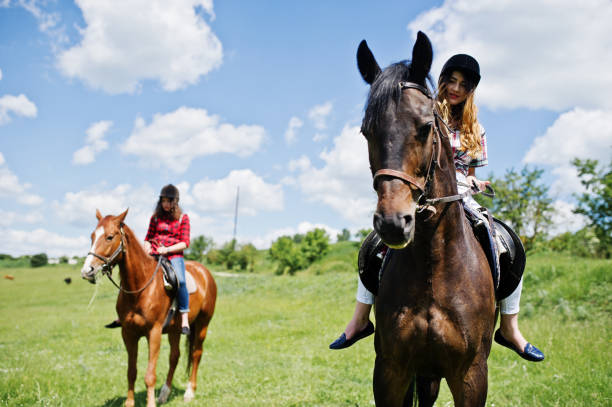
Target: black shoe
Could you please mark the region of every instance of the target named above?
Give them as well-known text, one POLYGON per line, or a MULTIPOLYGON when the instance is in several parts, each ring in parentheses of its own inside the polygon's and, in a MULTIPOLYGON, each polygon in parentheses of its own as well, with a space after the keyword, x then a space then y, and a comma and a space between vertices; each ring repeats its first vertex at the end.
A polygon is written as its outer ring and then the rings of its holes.
POLYGON ((115 320, 110 323, 105 325, 106 328, 116 328, 121 327, 121 325, 120 321, 116 320, 115 320))
POLYGON ((181 333, 184 335, 188 335, 190 334, 190 330, 189 326, 185 326, 181 328, 181 333))
POLYGON ((509 341, 505 339, 501 333, 499 328, 495 333, 494 338, 495 342, 512 350, 513 350, 520 356, 524 359, 529 361, 536 362, 544 360, 545 356, 538 348, 529 343, 528 342, 524 349, 521 353, 516 347, 516 346, 509 341))
POLYGON ((341 349, 349 347, 359 340, 364 338, 374 333, 374 324, 369 320, 367 326, 361 331, 355 334, 351 339, 347 339, 345 333, 342 333, 339 338, 329 345, 329 348, 334 350, 341 349))

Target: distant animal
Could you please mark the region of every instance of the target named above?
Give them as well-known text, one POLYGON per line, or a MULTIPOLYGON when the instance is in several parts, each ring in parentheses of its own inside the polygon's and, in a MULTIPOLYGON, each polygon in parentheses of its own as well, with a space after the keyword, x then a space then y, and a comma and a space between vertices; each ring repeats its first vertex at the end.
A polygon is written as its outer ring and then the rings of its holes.
POLYGON ((14 280, 14 276, 12 275, 4 275, 4 278, 8 280, 14 280))
POLYGON ((374 228, 385 244, 391 247, 379 287, 375 307, 376 320, 375 345, 376 356, 373 381, 374 397, 377 406, 412 406, 415 387, 419 406, 432 406, 438 395, 441 378, 445 377, 456 406, 485 406, 487 392, 487 360, 491 347, 496 308, 492 275, 485 255, 464 215, 460 201, 444 202, 435 198, 457 195, 457 185, 449 138, 442 133, 442 122, 435 110, 434 101, 426 83, 433 56, 432 46, 426 35, 419 31, 413 50, 411 63, 400 62, 381 70, 366 42, 362 40, 357 53, 358 67, 364 80, 371 85, 361 130, 368 144, 370 166, 378 201, 374 217, 374 228))
POLYGON ((70 277, 66 277, 64 280, 64 281, 66 284, 70 284, 72 280, 71 279, 70 277))
MULTIPOLYGON (((124 222, 128 210, 117 216, 108 215, 103 217, 97 209, 96 216, 99 222, 91 236, 92 245, 81 270, 82 277, 92 283, 96 282, 96 276, 100 271, 110 274, 114 265, 118 265, 121 282, 116 307, 122 329, 122 336, 128 355, 128 391, 125 405, 129 407, 134 406, 134 384, 137 374, 137 363, 138 341, 143 335, 147 338, 149 346, 149 359, 145 379, 147 390, 147 407, 155 406, 156 365, 159 354, 162 333, 167 333, 170 345, 170 361, 168 374, 157 401, 165 402, 170 394, 173 376, 180 355, 179 346, 181 331, 180 315, 178 312, 165 330, 162 330, 172 302, 164 287, 163 276, 157 267, 157 261, 145 252, 134 233, 124 222)), ((201 359, 203 343, 206 337, 208 325, 214 313, 217 291, 216 284, 209 270, 199 263, 192 261, 186 261, 186 269, 192 276, 196 284, 196 291, 190 295, 189 302, 190 309, 189 320, 191 331, 188 337, 188 370, 191 369, 190 379, 184 395, 184 401, 191 401, 194 397, 198 367, 201 359)))

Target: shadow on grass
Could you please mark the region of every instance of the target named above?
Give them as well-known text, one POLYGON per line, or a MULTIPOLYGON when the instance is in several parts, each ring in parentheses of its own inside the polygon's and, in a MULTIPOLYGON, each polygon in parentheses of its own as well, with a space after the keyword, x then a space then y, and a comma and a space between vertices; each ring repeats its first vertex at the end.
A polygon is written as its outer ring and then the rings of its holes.
MULTIPOLYGON (((107 400, 102 404, 99 405, 99 407, 123 407, 126 399, 125 395, 122 397, 117 397, 107 400)), ((142 390, 142 391, 135 393, 135 405, 137 406, 146 405, 147 399, 147 394, 146 390, 142 390)), ((168 402, 172 401, 175 397, 182 397, 186 389, 182 389, 175 387, 177 386, 172 385, 171 393, 167 401, 168 402)), ((156 389, 156 401, 161 387, 156 389)))

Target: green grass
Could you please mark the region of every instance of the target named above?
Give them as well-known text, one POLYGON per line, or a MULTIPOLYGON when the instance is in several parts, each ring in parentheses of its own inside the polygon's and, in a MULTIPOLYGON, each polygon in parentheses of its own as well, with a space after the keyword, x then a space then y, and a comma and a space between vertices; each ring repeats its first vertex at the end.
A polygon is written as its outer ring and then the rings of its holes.
MULTIPOLYGON (((371 379, 374 357, 372 336, 344 351, 329 351, 326 346, 342 331, 353 310, 356 273, 351 271, 356 249, 349 244, 342 244, 320 261, 294 276, 275 276, 273 272, 240 273, 238 277, 216 276, 219 292, 216 313, 211 323, 199 374, 195 405, 225 406, 373 406, 371 379)), ((0 275, 12 274, 15 280, 0 279, 0 307, 3 317, 0 323, 0 406, 121 406, 126 396, 126 356, 119 330, 104 329, 103 325, 115 318, 116 289, 106 280, 96 287, 80 279, 77 267, 64 265, 34 269, 22 268, 0 269, 0 275), (74 282, 67 286, 62 279, 71 276, 74 282)), ((546 361, 537 364, 524 361, 507 349, 494 345, 489 361, 489 406, 608 406, 612 404, 612 361, 609 348, 612 344, 611 291, 612 262, 559 256, 540 255, 529 258, 522 301, 521 328, 527 338, 546 352, 546 361)), ((146 342, 143 338, 140 345, 136 390, 138 406, 145 402, 146 342)), ((183 405, 182 396, 187 380, 183 353, 176 376, 169 406, 183 405)), ((168 343, 164 340, 158 367, 158 389, 164 381, 168 363, 168 343)), ((436 406, 452 406, 450 393, 444 383, 436 406)))

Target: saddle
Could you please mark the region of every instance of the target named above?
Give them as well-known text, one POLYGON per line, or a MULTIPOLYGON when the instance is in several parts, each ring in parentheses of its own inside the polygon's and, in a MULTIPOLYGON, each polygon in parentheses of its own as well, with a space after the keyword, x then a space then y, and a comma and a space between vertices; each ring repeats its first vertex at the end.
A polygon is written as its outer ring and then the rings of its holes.
MULTIPOLYGON (((516 289, 523 275, 526 259, 524 247, 519 237, 510 227, 500 220, 492 217, 493 232, 476 216, 465 211, 468 219, 473 227, 474 234, 484 250, 491 269, 494 281, 496 300, 499 301, 507 297, 516 289), (495 271, 499 269, 499 274, 495 271)), ((358 266, 359 276, 364 286, 375 295, 377 295, 379 283, 389 256, 394 252, 385 245, 374 230, 364 240, 358 253, 358 266)))

